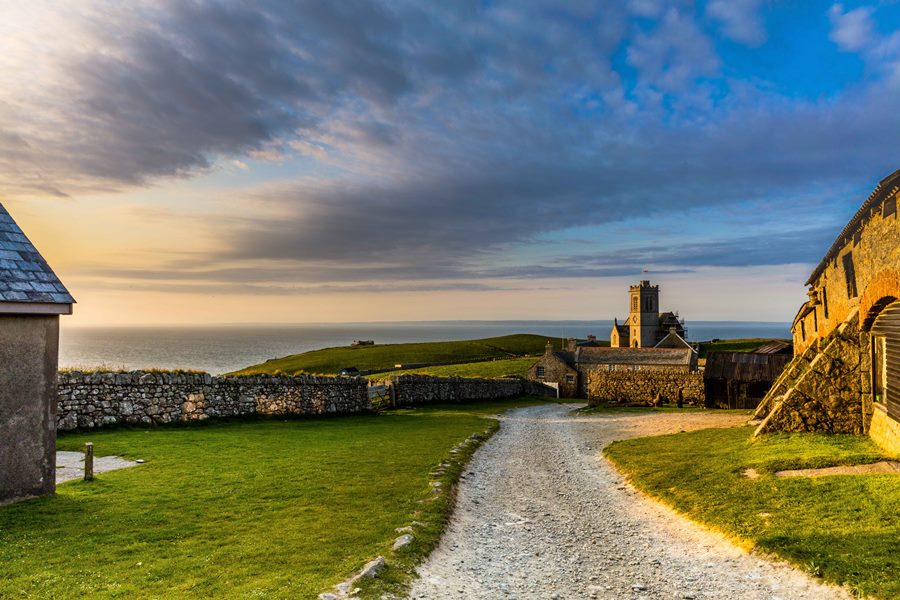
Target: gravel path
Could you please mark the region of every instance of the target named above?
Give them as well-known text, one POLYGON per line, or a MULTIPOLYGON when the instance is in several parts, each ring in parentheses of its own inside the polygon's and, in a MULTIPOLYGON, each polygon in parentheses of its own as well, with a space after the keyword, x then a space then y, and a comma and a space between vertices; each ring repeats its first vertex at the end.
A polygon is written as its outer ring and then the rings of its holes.
POLYGON ((705 530, 632 490, 601 456, 600 449, 615 439, 741 423, 743 417, 725 414, 695 413, 642 413, 570 417, 571 405, 545 405, 512 411, 503 418, 502 428, 476 455, 460 485, 457 509, 440 545, 419 570, 420 578, 413 586, 411 599, 581 599, 585 598, 746 599, 808 599, 851 598, 843 590, 823 586, 797 570, 747 554, 718 534, 705 530))

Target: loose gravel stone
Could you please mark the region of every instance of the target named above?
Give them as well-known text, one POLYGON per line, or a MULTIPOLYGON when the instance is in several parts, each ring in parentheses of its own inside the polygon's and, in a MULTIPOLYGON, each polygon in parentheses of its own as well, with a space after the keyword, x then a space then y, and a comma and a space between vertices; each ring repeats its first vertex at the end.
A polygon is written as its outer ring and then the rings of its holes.
POLYGON ((616 439, 741 424, 743 417, 722 413, 642 413, 570 416, 572 405, 547 405, 515 410, 502 417, 502 429, 475 454, 465 479, 460 482, 457 506, 440 545, 420 569, 409 597, 433 600, 515 598, 522 600, 557 598, 739 599, 772 600, 776 597, 802 600, 851 599, 845 590, 824 585, 792 567, 746 553, 719 534, 706 530, 636 492, 601 456, 602 447, 616 439))

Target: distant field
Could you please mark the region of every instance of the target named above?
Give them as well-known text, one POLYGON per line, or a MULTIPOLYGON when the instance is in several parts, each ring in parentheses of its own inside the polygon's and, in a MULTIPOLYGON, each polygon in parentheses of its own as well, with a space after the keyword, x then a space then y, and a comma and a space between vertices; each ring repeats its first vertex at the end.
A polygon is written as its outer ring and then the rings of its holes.
MULTIPOLYGON (((721 340, 717 342, 700 342, 700 353, 699 358, 706 358, 710 351, 737 352, 750 352, 771 341, 771 338, 748 338, 744 339, 721 340)), ((790 343, 792 340, 779 340, 790 343)))
MULTIPOLYGON (((528 355, 541 355, 548 340, 546 336, 526 334, 516 334, 499 337, 462 341, 375 345, 352 348, 346 347, 329 348, 289 356, 246 368, 232 374, 239 375, 262 373, 274 374, 280 372, 290 374, 300 373, 335 374, 344 368, 353 367, 363 371, 393 368, 396 364, 411 364, 472 361, 497 358, 502 359, 518 358, 528 355)), ((557 348, 561 346, 559 338, 552 341, 557 348)))
MULTIPOLYGON (((382 377, 403 374, 429 375, 439 377, 501 378, 507 376, 525 376, 530 367, 539 359, 536 355, 530 357, 469 363, 421 368, 417 369, 394 371, 384 373, 382 377)), ((377 379, 380 375, 373 375, 377 379)))

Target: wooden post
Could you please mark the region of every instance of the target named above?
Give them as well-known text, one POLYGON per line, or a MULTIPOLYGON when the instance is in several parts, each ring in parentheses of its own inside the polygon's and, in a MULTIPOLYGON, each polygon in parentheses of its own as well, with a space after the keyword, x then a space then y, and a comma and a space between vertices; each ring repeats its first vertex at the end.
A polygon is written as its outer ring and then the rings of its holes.
POLYGON ((84 473, 84 481, 92 481, 94 477, 93 474, 93 460, 94 456, 93 451, 93 443, 89 442, 85 444, 84 473))

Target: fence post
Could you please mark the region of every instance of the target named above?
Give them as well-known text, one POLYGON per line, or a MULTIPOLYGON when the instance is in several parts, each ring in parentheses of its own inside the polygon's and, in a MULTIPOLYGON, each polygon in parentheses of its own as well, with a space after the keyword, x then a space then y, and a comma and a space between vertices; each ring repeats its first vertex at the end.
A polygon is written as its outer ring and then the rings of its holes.
POLYGON ((93 448, 93 443, 89 442, 85 444, 84 471, 84 481, 91 481, 94 479, 93 470, 93 461, 94 457, 93 448))

